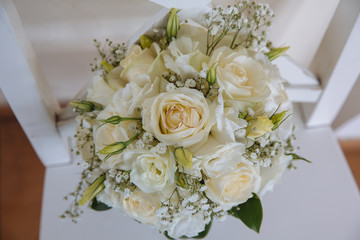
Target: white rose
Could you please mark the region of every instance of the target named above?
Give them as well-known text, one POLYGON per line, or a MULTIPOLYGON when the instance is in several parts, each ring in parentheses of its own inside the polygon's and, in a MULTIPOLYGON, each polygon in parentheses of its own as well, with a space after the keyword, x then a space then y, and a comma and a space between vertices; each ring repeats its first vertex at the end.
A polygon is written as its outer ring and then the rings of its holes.
POLYGON ((237 167, 233 172, 222 175, 212 178, 207 179, 206 184, 207 187, 206 194, 211 200, 219 204, 226 210, 230 209, 232 207, 245 202, 251 197, 253 192, 256 193, 258 192, 261 182, 261 178, 257 169, 244 163, 240 163, 237 167))
POLYGON ((205 142, 211 129, 215 122, 214 114, 214 107, 208 103, 202 94, 197 90, 185 88, 179 88, 170 93, 162 93, 155 97, 154 98, 146 99, 143 105, 143 128, 154 135, 159 140, 165 144, 169 145, 178 146, 189 147, 196 144, 205 142))
POLYGON ((206 175, 212 178, 237 170, 236 169, 241 160, 241 155, 244 153, 245 149, 244 145, 240 143, 234 142, 226 144, 222 144, 215 139, 214 137, 210 136, 207 142, 197 151, 193 154, 196 156, 196 160, 201 160, 201 169, 203 169, 206 175))
MULTIPOLYGON (((128 140, 133 136, 128 133, 130 121, 125 121, 117 125, 106 124, 99 128, 94 130, 94 135, 95 151, 97 152, 104 148, 107 145, 117 142, 124 142, 128 140)), ((131 158, 128 157, 128 152, 135 151, 133 146, 131 143, 121 154, 117 154, 112 156, 106 160, 103 159, 107 156, 104 154, 98 154, 99 158, 104 161, 102 161, 100 168, 107 170, 108 169, 117 169, 130 170, 132 165, 131 158)))
POLYGON ((116 91, 111 87, 109 85, 101 75, 97 75, 93 77, 93 82, 90 88, 88 88, 88 91, 86 99, 89 101, 93 101, 100 104, 104 106, 108 105, 112 100, 112 98, 116 91))
MULTIPOLYGON (((128 140, 136 134, 131 130, 131 125, 136 123, 133 121, 124 121, 119 124, 115 125, 111 124, 106 124, 100 127, 101 123, 99 120, 93 127, 93 134, 95 146, 95 151, 97 152, 104 148, 107 144, 111 144, 117 142, 123 142, 128 140)), ((126 88, 121 88, 114 96, 111 103, 102 111, 101 111, 97 117, 98 120, 105 119, 115 115, 123 117, 139 117, 141 113, 134 111, 130 111, 130 108, 134 100, 133 93, 130 88, 131 84, 127 84, 126 88)), ((133 145, 131 144, 120 154, 115 155, 102 162, 101 168, 106 169, 117 168, 126 170, 130 170, 132 165, 131 159, 128 156, 127 152, 132 152, 134 149, 133 145)), ((103 154, 98 154, 99 158, 103 160, 107 156, 103 154)))
POLYGON ((97 200, 105 204, 110 207, 116 208, 120 208, 122 207, 121 205, 122 197, 120 192, 116 192, 115 190, 110 187, 106 187, 101 193, 96 196, 97 200))
POLYGON ((128 83, 125 87, 118 90, 115 94, 112 101, 114 108, 117 108, 119 113, 125 114, 126 115, 119 115, 123 117, 136 114, 135 109, 140 108, 142 103, 143 103, 144 99, 155 96, 159 93, 159 85, 160 83, 157 77, 154 82, 151 82, 149 78, 145 75, 144 76, 137 78, 143 80, 140 86, 135 81, 128 83))
POLYGON ((182 79, 186 79, 198 76, 199 72, 208 64, 210 58, 203 53, 198 50, 199 42, 195 41, 188 37, 179 37, 174 41, 169 44, 168 51, 164 53, 163 57, 165 66, 172 71, 180 75, 182 79))
POLYGON ((160 47, 155 43, 153 43, 150 48, 146 48, 143 51, 139 45, 133 45, 128 51, 125 58, 120 62, 120 66, 124 67, 124 69, 121 73, 121 78, 128 82, 136 80, 138 76, 149 73, 149 71, 152 71, 161 51, 160 47))
POLYGON ((210 66, 216 63, 217 78, 217 82, 223 92, 223 96, 225 100, 248 101, 258 101, 263 99, 270 95, 270 90, 268 86, 270 79, 269 72, 260 61, 255 60, 246 49, 241 49, 235 51, 227 47, 220 47, 214 51, 209 63, 210 66))
POLYGON ((187 210, 181 209, 182 213, 177 214, 170 226, 167 226, 166 230, 167 230, 168 235, 174 238, 179 238, 182 236, 193 237, 197 236, 200 232, 204 231, 206 224, 208 224, 210 220, 210 218, 205 219, 204 221, 204 216, 201 212, 193 215, 190 213, 187 214, 183 212, 187 210))
POLYGON ((159 219, 157 218, 156 213, 157 209, 161 206, 161 202, 157 194, 149 194, 145 193, 138 189, 136 189, 130 197, 126 198, 122 197, 121 205, 124 212, 131 217, 143 223, 154 225, 156 225, 159 219))
POLYGON ((172 154, 167 154, 159 155, 155 153, 149 151, 147 152, 141 152, 133 155, 133 163, 132 170, 130 174, 130 180, 138 187, 143 191, 147 193, 162 192, 167 192, 171 191, 174 187, 174 176, 176 171, 175 160, 172 156, 172 154))
MULTIPOLYGON (((230 143, 236 141, 236 137, 235 132, 238 130, 247 126, 247 121, 238 117, 239 111, 237 108, 233 107, 225 107, 221 104, 222 102, 219 103, 217 107, 217 113, 216 117, 217 121, 217 125, 216 125, 212 128, 211 132, 216 139, 221 142, 226 143, 230 143)), ((219 94, 218 98, 220 98, 222 94, 219 94)))

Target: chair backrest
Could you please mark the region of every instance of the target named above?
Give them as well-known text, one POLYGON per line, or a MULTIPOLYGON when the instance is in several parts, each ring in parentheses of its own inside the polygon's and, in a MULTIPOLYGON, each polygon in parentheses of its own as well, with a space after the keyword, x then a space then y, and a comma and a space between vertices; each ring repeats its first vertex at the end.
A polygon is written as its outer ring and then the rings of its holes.
MULTIPOLYGON (((338 0, 332 0, 330 9, 322 8, 317 11, 328 11, 327 16, 333 16, 329 25, 329 19, 323 20, 324 24, 317 27, 325 33, 323 40, 321 33, 315 40, 321 47, 309 50, 309 56, 316 56, 310 67, 315 74, 300 66, 287 56, 277 59, 283 77, 289 80, 287 87, 290 96, 294 101, 302 102, 304 113, 308 126, 328 125, 332 123, 355 82, 359 74, 360 65, 359 56, 360 29, 359 16, 360 2, 355 0, 342 0, 337 6, 338 0), (296 78, 296 81, 289 81, 296 78)), ((58 123, 60 108, 54 94, 44 76, 43 72, 35 53, 32 44, 27 35, 17 10, 12 0, 0 0, 0 30, 2 51, 0 59, 1 89, 40 158, 45 166, 69 163, 70 159, 67 142, 60 136, 67 122, 58 123), (58 125, 62 126, 59 131, 58 125)), ((143 16, 146 11, 139 6, 133 13, 141 20, 152 21, 159 19, 159 14, 149 20, 143 16)), ((298 27, 300 36, 304 32, 298 22, 296 26, 288 27, 295 23, 289 22, 289 26, 283 25, 283 30, 296 32, 298 27)), ((290 13, 279 11, 280 19, 286 18, 290 13)), ((85 28, 94 29, 100 32, 102 28, 98 26, 90 27, 83 23, 85 28)), ((119 11, 119 18, 111 21, 126 22, 119 11)), ((152 11, 157 11, 160 7, 155 7, 147 12, 148 16, 153 15, 152 11)), ((122 32, 114 25, 108 26, 116 31, 122 32)), ((79 72, 88 70, 79 66, 79 72)), ((300 7, 299 7, 304 15, 307 10, 300 7)), ((96 38, 97 32, 90 32, 96 38)), ((311 28, 312 26, 307 25, 302 27, 311 28)), ((121 2, 121 6, 125 6, 125 2, 121 2)), ((290 3, 282 2, 286 6, 290 3)), ((273 0, 268 2, 276 4, 273 0)), ((83 14, 80 10, 77 14, 83 14)), ((107 11, 103 11, 104 17, 107 11)), ((141 24, 138 20, 135 24, 141 24)), ((306 40, 310 43, 307 35, 306 40)), ((71 4, 65 2, 60 4, 71 4)))
POLYGON ((67 151, 56 127, 56 113, 60 110, 59 105, 55 99, 49 86, 41 71, 41 67, 38 62, 35 53, 29 40, 26 35, 16 9, 11 1, 2 1, 0 5, 0 39, 1 49, 0 60, 1 88, 9 104, 42 162, 46 166, 61 164, 69 162, 67 151))

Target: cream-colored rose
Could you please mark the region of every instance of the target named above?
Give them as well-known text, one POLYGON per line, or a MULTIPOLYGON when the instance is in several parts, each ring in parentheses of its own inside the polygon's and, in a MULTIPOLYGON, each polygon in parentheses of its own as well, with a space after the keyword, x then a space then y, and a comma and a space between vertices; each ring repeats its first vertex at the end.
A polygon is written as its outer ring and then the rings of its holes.
POLYGON ((214 109, 199 91, 187 88, 180 88, 170 93, 162 93, 155 97, 154 98, 146 99, 143 105, 143 128, 154 135, 160 141, 167 145, 188 147, 206 141, 211 128, 215 124, 214 109))
POLYGON ((261 182, 261 178, 257 169, 244 163, 240 163, 234 171, 229 173, 212 178, 207 179, 206 184, 207 187, 206 194, 211 200, 219 204, 226 210, 230 209, 232 207, 245 202, 251 197, 253 192, 256 193, 258 192, 261 182))
POLYGON ((241 155, 244 153, 245 149, 244 145, 240 143, 234 142, 223 144, 218 141, 212 136, 210 136, 207 142, 198 150, 194 154, 197 161, 201 160, 201 168, 208 177, 213 178, 236 170, 238 165, 241 160, 241 155))
MULTIPOLYGON (((95 150, 97 152, 104 148, 106 145, 111 144, 117 142, 122 142, 126 141, 132 137, 129 130, 129 121, 125 121, 117 125, 106 124, 99 128, 94 130, 94 134, 95 150)), ((127 157, 127 152, 135 150, 131 143, 121 154, 117 154, 112 156, 106 160, 103 159, 107 156, 104 154, 98 154, 99 158, 103 160, 100 167, 105 170, 112 169, 119 169, 130 170, 132 165, 131 158, 127 157)))
POLYGON ((164 52, 163 58, 166 68, 180 75, 182 79, 186 79, 191 78, 198 75, 201 70, 208 64, 210 58, 203 53, 199 49, 199 42, 195 41, 188 37, 179 37, 174 41, 169 44, 168 51, 164 52))
POLYGON ((139 188, 146 193, 150 193, 159 192, 163 191, 168 192, 174 189, 174 177, 176 170, 175 161, 172 155, 167 150, 168 154, 161 155, 148 151, 146 152, 139 152, 138 154, 134 154, 133 166, 130 175, 130 180, 139 188))
POLYGON ((214 51, 209 63, 210 66, 216 63, 217 81, 223 93, 223 97, 227 100, 246 101, 257 101, 262 100, 269 96, 271 92, 268 85, 270 78, 269 72, 260 61, 255 60, 246 49, 241 49, 235 51, 227 47, 220 47, 214 51))
POLYGON ((161 202, 157 194, 151 194, 145 193, 138 189, 136 189, 130 197, 126 198, 122 197, 121 204, 124 212, 135 219, 143 223, 154 225, 159 221, 156 215, 156 210, 161 206, 161 202))
POLYGON ((157 64, 157 60, 160 56, 160 48, 157 43, 153 43, 150 48, 146 48, 143 51, 139 45, 133 45, 128 51, 125 58, 121 61, 120 65, 124 68, 120 75, 122 79, 128 82, 134 81, 140 76, 144 74, 149 74, 149 72, 154 70, 154 66, 155 64, 157 69, 160 66, 157 64))
POLYGON ((112 100, 112 98, 116 91, 111 87, 110 86, 101 75, 97 75, 93 77, 93 81, 92 85, 88 90, 87 97, 85 98, 89 101, 92 101, 100 104, 104 106, 108 105, 112 100))
POLYGON ((180 28, 178 34, 178 38, 185 37, 191 38, 194 42, 198 42, 198 48, 201 52, 205 54, 206 53, 207 29, 201 25, 196 22, 195 22, 190 19, 187 20, 187 21, 180 24, 180 28))

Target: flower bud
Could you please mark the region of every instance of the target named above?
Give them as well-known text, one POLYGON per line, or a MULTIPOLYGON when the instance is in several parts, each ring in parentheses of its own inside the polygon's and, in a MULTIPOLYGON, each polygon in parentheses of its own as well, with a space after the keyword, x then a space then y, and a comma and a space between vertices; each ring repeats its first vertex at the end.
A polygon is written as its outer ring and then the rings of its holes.
POLYGON ((184 167, 188 169, 191 169, 192 165, 192 156, 191 152, 186 149, 182 147, 179 147, 174 150, 174 152, 175 158, 178 163, 179 164, 184 167))
POLYGON ((106 178, 106 176, 104 175, 102 175, 96 179, 84 192, 81 199, 79 201, 79 205, 81 206, 95 198, 105 187, 104 182, 106 178))
POLYGON ((91 112, 95 110, 103 110, 103 107, 99 104, 88 101, 73 101, 75 102, 70 102, 70 104, 74 109, 75 112, 91 112))
POLYGON ((274 126, 273 126, 272 130, 274 130, 280 126, 280 125, 284 120, 286 116, 286 111, 282 111, 284 112, 278 113, 273 115, 270 119, 272 122, 274 126))
POLYGON ((248 122, 249 122, 249 124, 246 128, 246 136, 251 139, 254 139, 262 136, 268 132, 272 131, 273 125, 274 127, 273 123, 268 117, 264 116, 258 116, 258 117, 250 119, 248 122))
POLYGON ((267 55, 269 60, 271 61, 284 54, 290 47, 284 47, 280 48, 271 48, 269 52, 265 53, 265 55, 267 55))
POLYGON ((116 154, 121 152, 126 148, 126 144, 123 142, 118 142, 108 145, 106 145, 106 146, 98 152, 101 154, 108 154, 108 155, 112 154, 116 154))
POLYGON ((213 64, 213 66, 211 66, 207 73, 206 79, 209 84, 211 85, 215 84, 216 80, 216 68, 213 64))
POLYGON ((120 123, 121 121, 121 117, 119 116, 113 116, 111 117, 110 117, 104 120, 101 120, 102 122, 111 124, 115 125, 120 123))
POLYGON ((166 31, 168 40, 171 41, 173 37, 176 38, 179 28, 179 22, 177 14, 178 10, 174 8, 173 7, 170 11, 170 15, 168 20, 167 25, 166 31))
POLYGON ((114 66, 106 61, 104 60, 103 59, 100 63, 104 69, 106 73, 109 73, 113 68, 114 70, 114 66))
POLYGON ((103 161, 105 161, 112 156, 120 153, 126 149, 128 145, 129 145, 133 142, 141 135, 144 130, 142 128, 138 133, 128 140, 124 142, 117 142, 107 145, 102 149, 98 152, 101 154, 107 154, 103 161))
POLYGON ((177 171, 175 175, 176 183, 177 186, 182 187, 180 188, 188 189, 188 187, 185 181, 185 177, 184 174, 177 171))
POLYGON ((152 45, 153 41, 147 36, 145 35, 141 35, 140 38, 140 45, 142 49, 148 48, 152 45))
POLYGON ((238 118, 245 119, 246 115, 244 113, 240 112, 239 111, 238 118))
POLYGON ((134 120, 142 120, 141 118, 131 117, 126 117, 124 118, 116 115, 111 117, 110 117, 106 119, 100 119, 99 121, 103 122, 103 124, 98 127, 100 127, 108 123, 109 124, 117 125, 118 124, 123 121, 134 120))

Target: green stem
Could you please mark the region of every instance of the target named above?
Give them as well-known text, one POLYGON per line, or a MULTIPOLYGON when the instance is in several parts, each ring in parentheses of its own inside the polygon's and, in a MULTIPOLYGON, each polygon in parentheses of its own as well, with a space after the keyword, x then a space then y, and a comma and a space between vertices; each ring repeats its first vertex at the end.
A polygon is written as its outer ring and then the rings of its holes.
POLYGON ((141 129, 140 132, 135 135, 131 138, 125 142, 124 141, 125 146, 128 146, 129 145, 139 137, 144 131, 144 129, 141 129))
POLYGON ((237 37, 241 29, 240 27, 239 29, 234 35, 232 42, 230 46, 231 49, 235 49, 233 48, 233 44, 234 44, 237 37))

